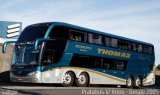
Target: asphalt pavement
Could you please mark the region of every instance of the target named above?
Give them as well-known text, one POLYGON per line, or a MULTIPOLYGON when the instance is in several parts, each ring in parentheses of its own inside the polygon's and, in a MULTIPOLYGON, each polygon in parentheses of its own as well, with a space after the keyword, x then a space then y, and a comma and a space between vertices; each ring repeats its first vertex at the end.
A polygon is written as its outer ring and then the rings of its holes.
POLYGON ((39 84, 35 84, 13 83, 2 83, 0 86, 0 95, 160 95, 160 86, 145 87, 137 89, 131 89, 121 86, 105 85, 106 86, 99 85, 95 87, 62 87, 59 85, 55 85, 39 84))

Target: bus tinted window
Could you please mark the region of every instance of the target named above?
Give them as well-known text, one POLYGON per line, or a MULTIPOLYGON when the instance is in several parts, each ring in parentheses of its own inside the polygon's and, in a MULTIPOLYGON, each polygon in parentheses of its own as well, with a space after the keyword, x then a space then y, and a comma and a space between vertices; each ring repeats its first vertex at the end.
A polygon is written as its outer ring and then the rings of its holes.
POLYGON ((56 64, 60 59, 63 52, 55 51, 49 49, 45 49, 43 52, 42 58, 41 63, 42 61, 42 65, 52 64, 56 64))
POLYGON ((86 37, 85 33, 78 31, 74 30, 70 30, 70 39, 76 41, 86 42, 85 41, 86 38, 85 35, 86 37))
POLYGON ((81 67, 94 68, 100 68, 98 69, 102 68, 101 62, 102 64, 102 58, 90 56, 77 55, 73 55, 75 56, 73 57, 71 62, 70 65, 72 66, 81 67))
POLYGON ((108 58, 104 58, 103 61, 103 67, 104 65, 103 69, 104 68, 112 70, 115 70, 116 69, 116 65, 115 60, 110 59, 108 58), (106 66, 106 67, 105 68, 105 66, 106 66))
POLYGON ((106 37, 105 38, 105 45, 108 46, 116 48, 118 47, 118 40, 114 38, 106 37))
POLYGON ((122 40, 119 40, 119 48, 125 50, 129 50, 136 51, 136 44, 122 40))
POLYGON ((116 69, 119 70, 125 70, 126 66, 126 62, 122 60, 116 60, 116 69))
POLYGON ((99 44, 97 45, 102 45, 103 44, 102 41, 102 36, 101 35, 93 34, 89 33, 88 36, 88 42, 90 43, 99 44))
POLYGON ((120 40, 119 41, 119 48, 125 50, 131 50, 131 43, 126 41, 120 40))
POLYGON ((53 61, 53 51, 51 50, 44 50, 42 60, 42 64, 51 64, 53 61))
POLYGON ((149 54, 149 47, 147 46, 143 46, 143 53, 148 54, 149 54))
POLYGON ((90 34, 89 32, 88 37, 88 42, 90 43, 94 43, 93 38, 93 34, 90 34))
POLYGON ((49 35, 50 38, 57 38, 68 39, 68 28, 66 27, 58 26, 52 29, 50 34, 49 35))
POLYGON ((108 58, 104 58, 91 56, 75 55, 74 55, 70 64, 72 66, 80 67, 95 68, 101 69, 116 70, 124 70, 126 69, 127 61, 114 59, 108 58))
POLYGON ((111 38, 109 37, 105 37, 105 45, 107 46, 111 46, 111 38))
POLYGON ((149 54, 153 54, 153 47, 149 47, 149 54))
POLYGON ((137 43, 131 43, 131 50, 133 51, 137 51, 136 44, 137 43))
POLYGON ((29 26, 23 30, 23 31, 20 36, 18 40, 18 42, 32 41, 33 41, 38 38, 43 38, 44 37, 46 32, 49 27, 49 25, 33 25, 29 26))
POLYGON ((44 42, 45 48, 46 49, 50 49, 58 51, 63 51, 65 47, 66 43, 66 40, 60 39, 55 39, 54 41, 44 42), (62 44, 59 44, 60 43, 62 44))
POLYGON ((113 47, 117 48, 118 46, 118 40, 114 38, 111 38, 111 47, 113 47))
POLYGON ((92 63, 95 61, 92 61, 92 57, 88 56, 76 55, 74 55, 72 59, 70 64, 71 66, 82 67, 93 67, 92 63))
POLYGON ((127 61, 115 59, 107 58, 103 58, 103 67, 102 65, 103 69, 116 70, 125 70, 127 65, 127 61))
POLYGON ((142 45, 140 43, 138 46, 137 44, 137 49, 139 53, 142 53, 142 45))

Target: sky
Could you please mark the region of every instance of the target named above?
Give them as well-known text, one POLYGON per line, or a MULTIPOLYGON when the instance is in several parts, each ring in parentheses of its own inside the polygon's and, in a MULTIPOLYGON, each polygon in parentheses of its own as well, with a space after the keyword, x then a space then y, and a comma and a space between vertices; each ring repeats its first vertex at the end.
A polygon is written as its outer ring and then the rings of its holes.
POLYGON ((50 22, 55 21, 64 22, 80 26, 109 33, 134 39, 154 44, 156 57, 156 65, 160 64, 160 0, 0 0, 0 21, 9 21, 22 22, 23 28, 27 26, 28 25, 41 22, 50 22))

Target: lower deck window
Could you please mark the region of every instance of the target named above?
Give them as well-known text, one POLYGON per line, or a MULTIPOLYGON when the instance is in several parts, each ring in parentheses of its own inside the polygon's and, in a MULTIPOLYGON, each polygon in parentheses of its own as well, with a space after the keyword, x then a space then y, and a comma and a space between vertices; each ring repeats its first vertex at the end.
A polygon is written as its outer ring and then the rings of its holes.
POLYGON ((74 55, 71 61, 70 66, 82 67, 89 68, 105 69, 110 70, 125 70, 127 65, 127 61, 123 60, 114 59, 108 58, 103 58, 91 56, 75 55, 74 55))
POLYGON ((43 52, 41 63, 42 61, 42 64, 55 64, 60 60, 62 53, 62 52, 50 50, 51 49, 45 49, 43 52))

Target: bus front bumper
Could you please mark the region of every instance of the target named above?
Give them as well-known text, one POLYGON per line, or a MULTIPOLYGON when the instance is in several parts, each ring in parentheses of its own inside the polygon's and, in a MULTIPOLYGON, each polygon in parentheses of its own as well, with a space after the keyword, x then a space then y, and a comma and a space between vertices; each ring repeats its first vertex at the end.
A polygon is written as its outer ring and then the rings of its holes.
POLYGON ((20 82, 33 83, 42 83, 41 80, 40 75, 36 74, 23 76, 18 76, 11 73, 10 74, 10 80, 13 82, 20 82))

